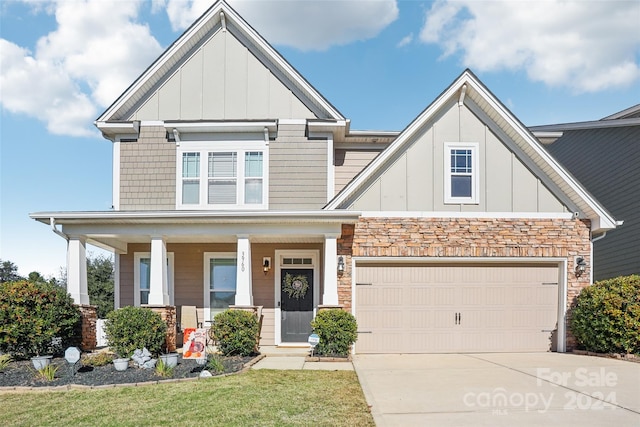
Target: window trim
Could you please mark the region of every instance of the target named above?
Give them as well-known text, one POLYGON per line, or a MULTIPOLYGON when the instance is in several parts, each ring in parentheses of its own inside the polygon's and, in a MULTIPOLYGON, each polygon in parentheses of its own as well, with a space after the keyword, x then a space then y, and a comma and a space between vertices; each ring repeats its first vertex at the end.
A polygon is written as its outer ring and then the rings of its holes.
POLYGON ((182 141, 176 149, 176 210, 263 210, 268 209, 269 191, 269 155, 268 144, 263 140, 250 140, 230 138, 228 140, 182 141), (235 152, 237 161, 236 184, 236 198, 237 204, 208 204, 208 195, 209 182, 208 169, 209 153, 235 152), (200 153, 199 200, 199 204, 184 204, 182 198, 183 188, 182 184, 184 179, 182 175, 183 153, 200 153), (259 177, 247 177, 245 173, 245 164, 246 154, 252 152, 262 152, 262 203, 245 204, 245 187, 247 179, 255 179, 259 177))
MULTIPOLYGON (((140 260, 144 258, 151 258, 151 252, 134 252, 134 307, 141 307, 140 299, 140 260)), ((174 261, 174 252, 167 252, 168 268, 167 273, 169 305, 174 305, 174 301, 175 297, 174 292, 174 274, 175 270, 174 261)))
POLYGON ((479 143, 455 142, 445 142, 444 145, 444 203, 447 204, 479 204, 479 143), (471 197, 452 197, 451 178, 457 174, 451 172, 451 152, 456 149, 471 150, 471 165, 472 169, 471 174, 471 197))
MULTIPOLYGON (((203 283, 204 315, 204 322, 211 323, 213 319, 211 318, 210 295, 211 292, 210 287, 211 272, 209 267, 211 259, 232 259, 236 260, 236 270, 237 268, 237 252, 204 252, 203 261, 204 279, 203 283)), ((237 270, 236 272, 236 296, 237 294, 237 270)))

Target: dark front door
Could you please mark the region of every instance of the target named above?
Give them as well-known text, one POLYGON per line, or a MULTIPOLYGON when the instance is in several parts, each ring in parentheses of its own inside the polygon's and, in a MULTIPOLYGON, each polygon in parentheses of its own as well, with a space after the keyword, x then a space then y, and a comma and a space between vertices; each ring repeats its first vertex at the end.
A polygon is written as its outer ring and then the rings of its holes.
POLYGON ((313 318, 313 269, 281 269, 281 330, 282 342, 307 342, 308 338, 312 331, 310 323, 313 318))

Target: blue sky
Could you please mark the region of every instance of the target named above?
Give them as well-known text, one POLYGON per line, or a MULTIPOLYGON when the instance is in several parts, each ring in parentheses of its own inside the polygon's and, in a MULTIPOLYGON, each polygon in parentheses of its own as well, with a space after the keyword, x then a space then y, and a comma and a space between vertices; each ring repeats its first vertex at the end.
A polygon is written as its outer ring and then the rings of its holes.
MULTIPOLYGON (((351 129, 402 130, 468 66, 525 125, 595 120, 640 103, 640 0, 608 1, 411 1, 381 0, 319 1, 290 0, 267 1, 229 0, 230 4, 339 110, 352 121, 351 129)), ((111 206, 111 145, 93 126, 93 121, 130 83, 212 3, 204 0, 91 0, 27 1, 8 0, 0 3, 0 259, 14 262, 23 276, 34 270, 48 276, 58 276, 66 261, 66 242, 45 226, 30 219, 27 214, 40 211, 109 210, 111 206)), ((89 253, 102 253, 90 246, 89 253)))

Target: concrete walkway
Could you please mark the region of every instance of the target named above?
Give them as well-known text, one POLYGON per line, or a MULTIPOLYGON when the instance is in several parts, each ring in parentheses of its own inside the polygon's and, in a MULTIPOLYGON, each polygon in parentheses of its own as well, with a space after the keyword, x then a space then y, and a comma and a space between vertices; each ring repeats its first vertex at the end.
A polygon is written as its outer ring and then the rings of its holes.
POLYGON ((304 356, 274 356, 268 355, 252 366, 252 369, 264 369, 287 370, 329 370, 333 371, 338 370, 354 370, 352 362, 306 362, 304 356))
POLYGON ((640 426, 640 364, 604 358, 555 353, 533 353, 529 354, 357 355, 353 362, 366 398, 377 426, 573 426, 640 426))

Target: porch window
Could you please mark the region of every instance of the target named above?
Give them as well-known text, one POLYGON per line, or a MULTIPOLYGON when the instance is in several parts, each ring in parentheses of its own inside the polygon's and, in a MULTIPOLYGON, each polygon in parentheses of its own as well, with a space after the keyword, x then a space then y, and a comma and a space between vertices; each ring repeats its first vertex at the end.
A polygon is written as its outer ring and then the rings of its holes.
MULTIPOLYGON (((134 255, 134 305, 139 306, 144 304, 148 304, 150 289, 151 256, 149 252, 136 252, 134 255)), ((167 274, 169 302, 172 306, 174 303, 174 279, 173 275, 174 267, 174 253, 171 252, 167 254, 167 274)))
POLYGON ((479 175, 478 170, 478 143, 446 143, 444 152, 445 158, 445 203, 458 204, 466 203, 469 204, 478 204, 479 175))
POLYGON ((237 271, 237 261, 235 253, 231 254, 217 253, 207 253, 205 256, 205 264, 206 268, 205 275, 205 308, 208 308, 209 320, 213 320, 215 315, 225 310, 230 306, 235 304, 237 271))

